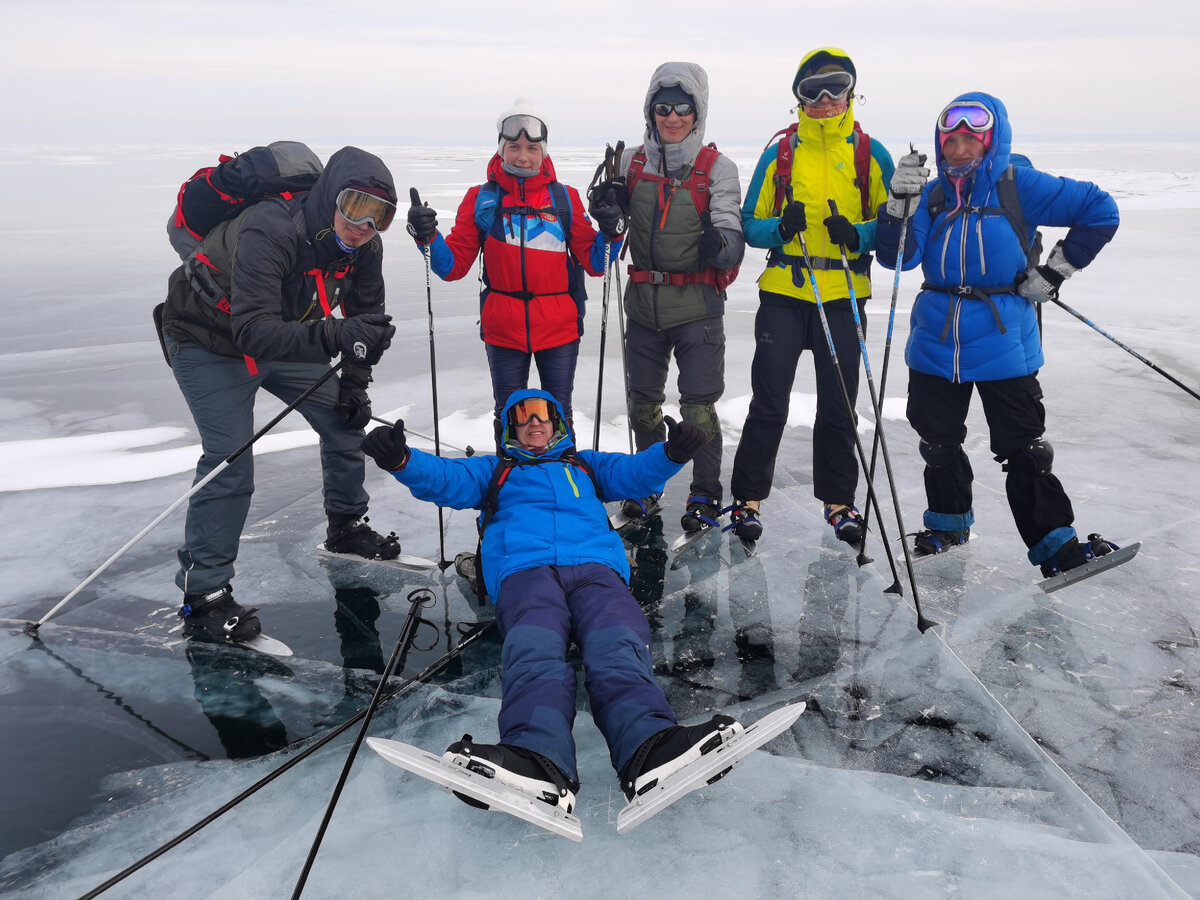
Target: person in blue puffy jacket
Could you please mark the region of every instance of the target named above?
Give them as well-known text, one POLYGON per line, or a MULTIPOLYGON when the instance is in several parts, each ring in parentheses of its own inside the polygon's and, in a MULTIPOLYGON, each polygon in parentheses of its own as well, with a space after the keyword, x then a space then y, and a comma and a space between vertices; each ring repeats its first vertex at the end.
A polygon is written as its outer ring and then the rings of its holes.
POLYGON ((576 674, 566 657, 572 641, 579 647, 592 716, 609 747, 612 764, 629 799, 744 730, 736 720, 720 714, 697 726, 680 726, 652 670, 649 623, 628 588, 629 566, 621 538, 610 528, 604 502, 658 492, 709 439, 698 424, 668 420, 668 438, 635 455, 576 450, 561 404, 552 394, 539 390, 517 390, 502 409, 501 455, 446 459, 407 447, 403 421, 374 429, 363 441, 363 450, 420 499, 457 509, 490 507, 483 521, 481 548, 482 577, 495 604, 502 649, 503 678, 499 744, 478 744, 467 735, 449 747, 443 758, 460 766, 484 759, 488 775, 514 788, 570 812, 579 786, 572 729, 576 708, 576 674), (503 480, 491 504, 486 503, 495 476, 502 465, 503 480))
POLYGON ((1115 232, 1120 220, 1115 200, 1098 186, 1010 164, 1011 129, 1003 102, 983 92, 962 93, 939 114, 935 134, 937 177, 929 184, 923 156, 914 151, 901 159, 877 221, 877 255, 883 265, 895 269, 900 230, 907 218, 903 269, 921 265, 925 280, 912 308, 906 362, 910 369, 907 416, 919 436, 928 507, 915 543, 918 554, 938 553, 966 541, 973 521, 971 465, 963 449, 971 393, 978 390, 989 426, 991 450, 1006 471, 1007 499, 1030 560, 1048 577, 1111 551, 1114 547, 1096 534, 1082 543, 1075 532, 1071 501, 1052 469, 1054 451, 1045 434, 1045 410, 1037 373, 1043 362, 1035 305, 1054 298, 1065 279, 1090 263, 1115 232), (1038 226, 1066 227, 1067 233, 1041 265, 1029 253, 1038 226), (1024 244, 1005 208, 1005 198, 1017 198, 1029 234, 1024 244))

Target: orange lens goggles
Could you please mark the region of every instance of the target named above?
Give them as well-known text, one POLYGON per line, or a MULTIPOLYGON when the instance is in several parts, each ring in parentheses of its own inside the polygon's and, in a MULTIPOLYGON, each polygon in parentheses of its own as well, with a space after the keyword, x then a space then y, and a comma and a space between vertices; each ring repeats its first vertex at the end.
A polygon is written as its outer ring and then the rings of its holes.
POLYGON ((543 398, 530 398, 519 402, 510 409, 509 416, 510 422, 515 425, 522 426, 527 425, 534 417, 545 423, 553 422, 551 402, 543 398))
POLYGON ((339 194, 336 201, 337 209, 348 221, 357 226, 369 223, 379 232, 387 231, 396 213, 396 206, 384 199, 353 188, 345 188, 339 194))

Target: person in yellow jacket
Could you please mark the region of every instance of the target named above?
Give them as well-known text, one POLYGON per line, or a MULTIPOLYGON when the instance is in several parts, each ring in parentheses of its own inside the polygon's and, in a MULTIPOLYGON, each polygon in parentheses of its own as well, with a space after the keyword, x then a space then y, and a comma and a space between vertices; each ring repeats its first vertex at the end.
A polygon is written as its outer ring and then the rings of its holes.
POLYGON ((860 350, 842 257, 844 247, 860 315, 871 293, 870 268, 875 241, 875 211, 886 201, 894 165, 885 148, 856 128, 853 107, 856 71, 848 54, 837 48, 822 48, 809 52, 801 61, 791 89, 800 103, 798 123, 761 154, 740 214, 747 244, 769 250, 767 266, 759 280, 760 305, 755 322, 756 348, 751 371, 752 399, 734 462, 731 485, 735 534, 752 541, 761 537, 760 502, 770 494, 777 451, 788 417, 790 394, 801 352, 812 351, 816 375, 817 406, 813 432, 813 480, 815 496, 824 503, 824 514, 840 540, 859 545, 863 536, 862 519, 854 504, 859 472, 854 447, 855 420, 850 409, 857 397, 860 350), (817 306, 800 242, 803 235, 850 402, 843 396, 817 306))

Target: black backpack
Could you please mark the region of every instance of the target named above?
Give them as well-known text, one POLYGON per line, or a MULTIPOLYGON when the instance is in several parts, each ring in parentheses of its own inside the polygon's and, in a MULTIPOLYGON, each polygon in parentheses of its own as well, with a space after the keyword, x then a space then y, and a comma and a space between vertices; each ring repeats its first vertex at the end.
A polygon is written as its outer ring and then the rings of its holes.
POLYGON ((221 154, 217 165, 202 168, 180 186, 174 211, 167 224, 168 237, 182 260, 187 260, 214 227, 234 217, 264 198, 278 196, 287 198, 310 189, 323 171, 323 163, 303 142, 279 141, 230 156, 221 154))

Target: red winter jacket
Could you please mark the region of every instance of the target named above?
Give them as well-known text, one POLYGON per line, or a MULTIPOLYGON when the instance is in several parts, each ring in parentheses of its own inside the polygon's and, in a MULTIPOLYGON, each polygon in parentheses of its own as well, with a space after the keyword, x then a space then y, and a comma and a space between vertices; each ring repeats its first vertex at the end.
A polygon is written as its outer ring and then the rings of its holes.
POLYGON ((434 269, 443 280, 456 280, 466 276, 482 246, 486 286, 481 296, 482 339, 488 344, 530 352, 556 347, 578 340, 582 332, 583 294, 579 303, 568 293, 569 275, 566 253, 570 253, 590 276, 602 275, 604 238, 593 229, 584 211, 584 205, 576 189, 564 185, 571 211, 569 233, 557 219, 549 184, 556 179, 552 161, 546 156, 538 175, 522 179, 504 172, 498 153, 488 164, 488 180, 499 185, 501 198, 490 233, 483 233, 476 219, 476 207, 482 185, 470 189, 458 208, 455 224, 444 242, 453 259, 452 265, 437 264, 446 258, 435 245, 433 256, 434 269))

